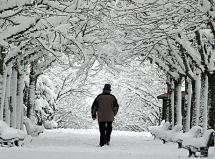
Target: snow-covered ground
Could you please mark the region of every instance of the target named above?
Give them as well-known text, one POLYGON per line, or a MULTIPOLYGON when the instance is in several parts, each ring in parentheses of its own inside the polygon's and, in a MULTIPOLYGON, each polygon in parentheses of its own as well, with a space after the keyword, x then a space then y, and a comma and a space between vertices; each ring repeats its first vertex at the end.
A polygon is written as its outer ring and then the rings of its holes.
MULTIPOLYGON (((0 159, 101 159, 99 158, 106 159, 179 159, 177 158, 183 159, 188 158, 188 151, 181 149, 177 149, 177 144, 169 143, 163 145, 161 141, 157 140, 153 140, 150 134, 146 132, 145 133, 129 132, 117 131, 113 131, 112 135, 111 146, 98 147, 99 135, 98 130, 83 130, 61 129, 55 130, 47 130, 37 138, 35 138, 31 143, 20 148, 14 147, 10 148, 0 147, 0 159)), ((209 152, 209 159, 215 158, 215 149, 210 147, 209 152)))

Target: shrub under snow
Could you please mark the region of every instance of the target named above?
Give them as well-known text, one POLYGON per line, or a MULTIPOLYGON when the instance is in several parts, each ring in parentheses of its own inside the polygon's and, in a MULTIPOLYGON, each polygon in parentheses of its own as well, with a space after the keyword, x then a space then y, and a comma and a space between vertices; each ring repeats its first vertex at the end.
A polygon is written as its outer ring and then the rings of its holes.
POLYGON ((45 129, 54 129, 58 127, 58 126, 57 122, 52 120, 53 121, 45 121, 44 124, 43 124, 45 129))

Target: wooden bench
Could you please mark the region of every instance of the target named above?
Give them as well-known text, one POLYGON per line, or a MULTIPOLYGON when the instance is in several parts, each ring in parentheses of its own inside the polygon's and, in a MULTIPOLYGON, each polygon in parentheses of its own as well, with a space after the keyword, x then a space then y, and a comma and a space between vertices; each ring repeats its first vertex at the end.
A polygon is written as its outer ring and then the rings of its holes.
POLYGON ((159 138, 161 130, 162 131, 170 130, 171 128, 171 124, 168 122, 163 121, 162 120, 161 125, 157 126, 151 126, 149 127, 149 131, 152 135, 153 136, 155 137, 153 138, 159 138))
POLYGON ((164 130, 160 131, 159 136, 158 134, 158 138, 162 140, 163 142, 164 145, 166 142, 173 142, 173 137, 180 133, 182 133, 182 130, 183 126, 181 125, 176 125, 171 129, 173 130, 164 130))
POLYGON ((27 135, 24 131, 12 128, 11 128, 4 122, 0 120, 0 146, 8 147, 17 146, 22 146, 24 143, 24 141, 27 136, 27 135))
POLYGON ((206 130, 202 136, 198 138, 194 138, 186 139, 186 140, 182 142, 182 148, 188 149, 189 153, 188 157, 194 156, 197 157, 196 154, 196 152, 200 152, 200 156, 207 157, 208 155, 208 151, 209 147, 210 147, 214 146, 215 132, 213 129, 208 129, 210 130, 206 130))
POLYGON ((188 158, 189 157, 193 156, 197 157, 195 152, 199 152, 200 154, 200 156, 207 157, 208 155, 208 151, 209 147, 214 146, 215 138, 215 131, 212 129, 207 130, 202 134, 201 135, 202 128, 198 126, 195 126, 190 129, 191 130, 185 133, 182 132, 182 127, 183 126, 179 125, 174 126, 172 130, 170 130, 170 126, 168 122, 166 125, 165 124, 158 126, 153 126, 149 128, 149 130, 153 136, 162 140, 164 142, 162 143, 171 142, 178 143, 178 148, 184 148, 188 150, 189 152, 188 158))
POLYGON ((33 136, 33 137, 38 136, 39 136, 39 134, 44 132, 44 127, 42 126, 37 125, 32 122, 29 118, 25 118, 24 120, 24 124, 26 128, 27 134, 33 136))
POLYGON ((178 144, 178 148, 182 148, 182 143, 183 141, 188 139, 191 138, 196 138, 200 137, 202 130, 203 129, 199 126, 194 126, 187 132, 183 133, 179 133, 172 137, 172 142, 174 142, 178 144))

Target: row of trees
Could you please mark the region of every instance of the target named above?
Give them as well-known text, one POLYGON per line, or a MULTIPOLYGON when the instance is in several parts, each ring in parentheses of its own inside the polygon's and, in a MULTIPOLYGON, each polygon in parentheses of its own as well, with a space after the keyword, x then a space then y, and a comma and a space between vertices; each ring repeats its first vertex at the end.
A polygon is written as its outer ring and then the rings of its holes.
MULTIPOLYGON (((192 125, 201 125, 205 129, 209 127, 214 128, 215 119, 214 116, 215 105, 214 100, 215 85, 214 80, 214 66, 215 62, 214 45, 215 34, 214 16, 215 2, 212 0, 191 0, 187 1, 177 0, 159 0, 147 3, 148 2, 141 3, 141 1, 135 0, 126 3, 126 4, 130 3, 130 7, 127 8, 127 12, 121 11, 125 20, 124 24, 119 21, 118 26, 124 28, 128 40, 126 42, 127 48, 132 50, 134 54, 140 54, 143 58, 143 60, 148 59, 153 63, 157 64, 166 74, 168 79, 167 83, 171 109, 170 121, 176 124, 183 124, 185 130, 189 130, 192 125), (183 82, 185 82, 185 90, 186 94, 185 101, 185 116, 182 116, 182 102, 181 90, 183 82)), ((118 15, 115 17, 122 16, 122 15, 118 15)))
MULTIPOLYGON (((30 68, 30 75, 29 90, 27 91, 28 101, 25 103, 28 104, 28 117, 32 114, 33 97, 32 93, 34 93, 35 87, 35 83, 36 69, 33 70, 30 66, 33 66, 34 63, 39 62, 39 57, 43 60, 45 60, 41 58, 45 55, 41 51, 40 47, 33 38, 37 30, 34 26, 40 22, 37 16, 36 12, 30 12, 29 9, 37 4, 42 4, 42 1, 37 3, 36 1, 1 1, 1 7, 0 11, 1 15, 1 41, 0 45, 1 55, 1 75, 0 79, 1 95, 0 120, 4 120, 8 125, 15 128, 22 129, 23 127, 23 117, 24 115, 23 98, 24 79, 26 74, 30 68)), ((38 70, 43 67, 38 65, 38 70)))
MULTIPOLYGON (((170 95, 171 103, 171 121, 176 124, 184 124, 184 128, 187 130, 193 125, 201 125, 206 129, 208 125, 214 128, 214 124, 215 120, 213 116, 215 110, 214 89, 214 64, 215 60, 214 51, 214 40, 215 36, 214 21, 214 0, 159 0, 151 1, 131 0, 71 0, 66 1, 60 0, 1 0, 0 15, 0 44, 1 58, 0 65, 0 93, 1 98, 0 115, 0 120, 3 120, 13 127, 18 128, 22 128, 23 112, 23 103, 26 105, 26 116, 32 119, 35 113, 36 87, 37 79, 53 62, 57 61, 65 67, 70 67, 81 70, 81 74, 86 72, 91 68, 98 71, 105 65, 116 69, 115 65, 127 65, 132 61, 143 61, 147 59, 154 63, 165 72, 167 77, 168 91, 170 95), (185 105, 186 117, 182 117, 181 98, 181 89, 183 81, 185 81, 186 100, 185 105), (94 67, 97 60, 100 63, 94 67), (25 93, 23 96, 23 90, 25 86, 25 93), (25 102, 22 101, 24 95, 25 102), (26 74, 28 77, 26 81, 26 74)), ((60 100, 60 95, 56 97, 60 100)))
MULTIPOLYGON (((80 69, 79 73, 82 74, 94 65, 95 61, 101 62, 96 69, 101 69, 103 65, 107 64, 112 66, 116 63, 121 63, 119 51, 114 42, 108 41, 112 28, 108 25, 102 25, 111 20, 108 17, 109 10, 107 8, 107 3, 115 7, 115 1, 94 1, 71 0, 66 1, 62 0, 1 0, 0 3, 0 59, 0 95, 1 99, 0 108, 0 120, 4 120, 9 126, 19 129, 23 129, 23 117, 26 116, 34 120, 36 111, 39 120, 41 113, 44 114, 44 110, 38 108, 44 108, 44 99, 48 100, 46 104, 51 105, 51 108, 54 109, 53 102, 48 99, 50 91, 46 92, 51 89, 37 78, 49 67, 57 62, 64 66, 65 69, 71 67, 75 69, 80 69), (102 51, 107 47, 110 48, 107 52, 102 51)), ((72 89, 67 92, 60 91, 56 98, 55 102, 68 93, 71 93, 72 89)))

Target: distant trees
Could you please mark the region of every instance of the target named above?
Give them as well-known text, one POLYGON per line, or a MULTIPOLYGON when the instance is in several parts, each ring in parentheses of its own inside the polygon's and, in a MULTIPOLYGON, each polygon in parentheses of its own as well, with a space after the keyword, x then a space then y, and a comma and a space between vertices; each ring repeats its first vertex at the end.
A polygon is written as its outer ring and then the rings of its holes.
POLYGON ((138 66, 140 64, 135 62, 126 67, 118 66, 114 69, 104 66, 103 70, 99 71, 91 69, 81 75, 73 69, 64 71, 58 67, 52 68, 46 74, 53 79, 57 91, 58 96, 54 118, 58 123, 60 127, 81 128, 92 128, 94 123, 92 121, 90 112, 92 103, 95 97, 102 92, 103 87, 105 83, 110 83, 112 86, 112 92, 117 98, 120 106, 119 113, 116 118, 115 123, 115 128, 125 130, 127 125, 136 125, 144 128, 155 123, 159 123, 161 119, 160 117, 161 105, 157 98, 158 94, 164 92, 165 86, 160 83, 163 77, 161 72, 157 72, 157 69, 152 66, 147 62, 143 64, 143 68, 138 66))
POLYGON ((117 14, 116 18, 123 16, 123 21, 118 21, 115 26, 123 27, 123 30, 126 30, 125 43, 127 49, 143 57, 143 60, 148 59, 162 69, 167 75, 168 90, 171 107, 172 112, 172 116, 169 120, 176 124, 183 124, 187 131, 192 125, 201 125, 205 130, 208 126, 214 128, 214 117, 210 115, 214 113, 214 106, 213 98, 214 86, 213 82, 214 76, 214 25, 213 20, 214 2, 209 0, 201 1, 190 0, 185 2, 181 0, 168 1, 162 0, 142 3, 137 0, 132 1, 119 1, 125 7, 121 10, 119 5, 120 14, 117 14), (185 81, 185 89, 186 93, 184 109, 186 116, 182 116, 181 98, 181 89, 183 81, 185 81))
POLYGON ((0 110, 0 120, 4 120, 9 125, 15 128, 22 128, 23 122, 24 109, 22 100, 23 96, 24 82, 28 83, 25 96, 26 96, 24 103, 27 107, 26 116, 32 119, 35 113, 35 97, 37 78, 42 74, 45 69, 51 65, 51 63, 57 59, 64 58, 63 61, 72 59, 68 53, 67 45, 68 43, 71 48, 74 51, 71 56, 73 56, 75 51, 78 55, 78 45, 75 38, 69 36, 65 37, 67 31, 73 27, 71 24, 77 23, 68 17, 70 13, 73 14, 79 7, 79 1, 74 1, 68 5, 56 1, 51 1, 35 0, 31 1, 27 0, 15 0, 6 1, 1 1, 0 14, 0 27, 1 31, 0 36, 1 71, 0 82, 1 103, 0 110), (63 26, 66 32, 60 28, 64 22, 67 22, 67 27, 63 26), (23 79, 28 75, 27 71, 30 71, 28 80, 23 79), (55 20, 59 18, 59 22, 55 20))
POLYGON ((113 80, 113 93, 117 96, 120 107, 119 113, 116 119, 115 124, 118 129, 126 130, 126 125, 135 125, 143 128, 144 129, 151 125, 157 124, 161 122, 161 104, 159 100, 158 102, 157 96, 165 91, 165 85, 164 81, 165 76, 156 67, 152 65, 148 62, 144 62, 140 68, 140 63, 136 62, 127 67, 123 68, 127 71, 123 72, 123 70, 120 74, 116 74, 114 78, 109 81, 113 80))
MULTIPOLYGON (((0 71, 1 69, 0 83, 1 102, 0 111, 0 120, 5 120, 7 124, 15 128, 22 128, 23 113, 23 95, 25 99, 24 103, 27 107, 26 112, 27 117, 33 119, 35 112, 35 105, 36 99, 35 95, 36 91, 36 84, 39 77, 47 67, 49 67, 53 61, 58 60, 61 64, 73 67, 79 67, 86 68, 92 66, 95 60, 102 59, 102 61, 109 61, 109 57, 104 59, 105 55, 100 57, 96 55, 98 50, 96 45, 100 43, 106 44, 105 40, 108 35, 106 29, 102 28, 101 23, 106 15, 101 14, 102 5, 97 5, 102 3, 95 1, 83 1, 75 0, 71 2, 61 1, 51 1, 35 0, 31 1, 27 0, 6 0, 1 1, 0 14, 0 30, 1 28, 0 39, 1 62, 0 71), (23 94, 24 82, 29 84, 25 84, 25 96, 23 94), (29 74, 28 80, 23 79, 29 74)), ((115 57, 109 56, 113 59, 115 57)))
POLYGON ((89 103, 91 95, 92 95, 90 90, 93 85, 88 84, 90 76, 89 74, 90 70, 86 69, 80 69, 68 68, 58 64, 55 65, 55 66, 48 69, 45 73, 51 79, 53 83, 53 87, 55 88, 55 98, 54 103, 56 106, 56 108, 54 112, 51 117, 57 122, 59 127, 70 128, 91 128, 92 126, 92 122, 90 112, 90 104, 92 103, 89 103))
MULTIPOLYGON (((72 1, 22 0, 1 0, 0 5, 0 75, 0 120, 4 120, 11 126, 18 129, 22 128, 22 122, 24 113, 23 100, 23 95, 25 100, 24 103, 27 107, 26 112, 27 117, 33 118, 36 109, 35 104, 37 98, 34 94, 38 91, 36 88, 36 84, 40 75, 56 61, 66 68, 70 67, 75 69, 79 69, 79 77, 85 77, 80 74, 87 74, 90 68, 97 71, 102 70, 106 65, 117 70, 116 65, 126 66, 132 63, 131 61, 143 61, 148 60, 155 64, 166 74, 170 104, 172 112, 169 120, 176 124, 183 124, 187 131, 191 125, 202 125, 206 130, 207 126, 214 128, 215 119, 213 116, 215 109, 215 105, 214 94, 215 90, 214 77, 215 66, 214 45, 215 31, 214 26, 214 13, 215 5, 213 1, 209 0, 190 0, 186 1, 180 0, 160 0, 154 1, 128 0, 119 1, 107 0, 90 0, 86 1, 76 0, 72 1), (181 93, 182 83, 185 83, 185 105, 184 112, 186 116, 182 116, 181 93), (25 86, 25 94, 22 93, 25 86), (26 81, 26 76, 29 76, 26 81)), ((69 81, 70 75, 64 78, 63 84, 58 93, 55 102, 75 91, 63 85, 69 81)), ((146 97, 148 95, 136 86, 141 86, 141 81, 136 84, 133 83, 126 88, 126 90, 132 89, 138 97, 138 99, 142 99, 143 93, 146 97)), ((153 105, 148 104, 154 109, 153 105)))

